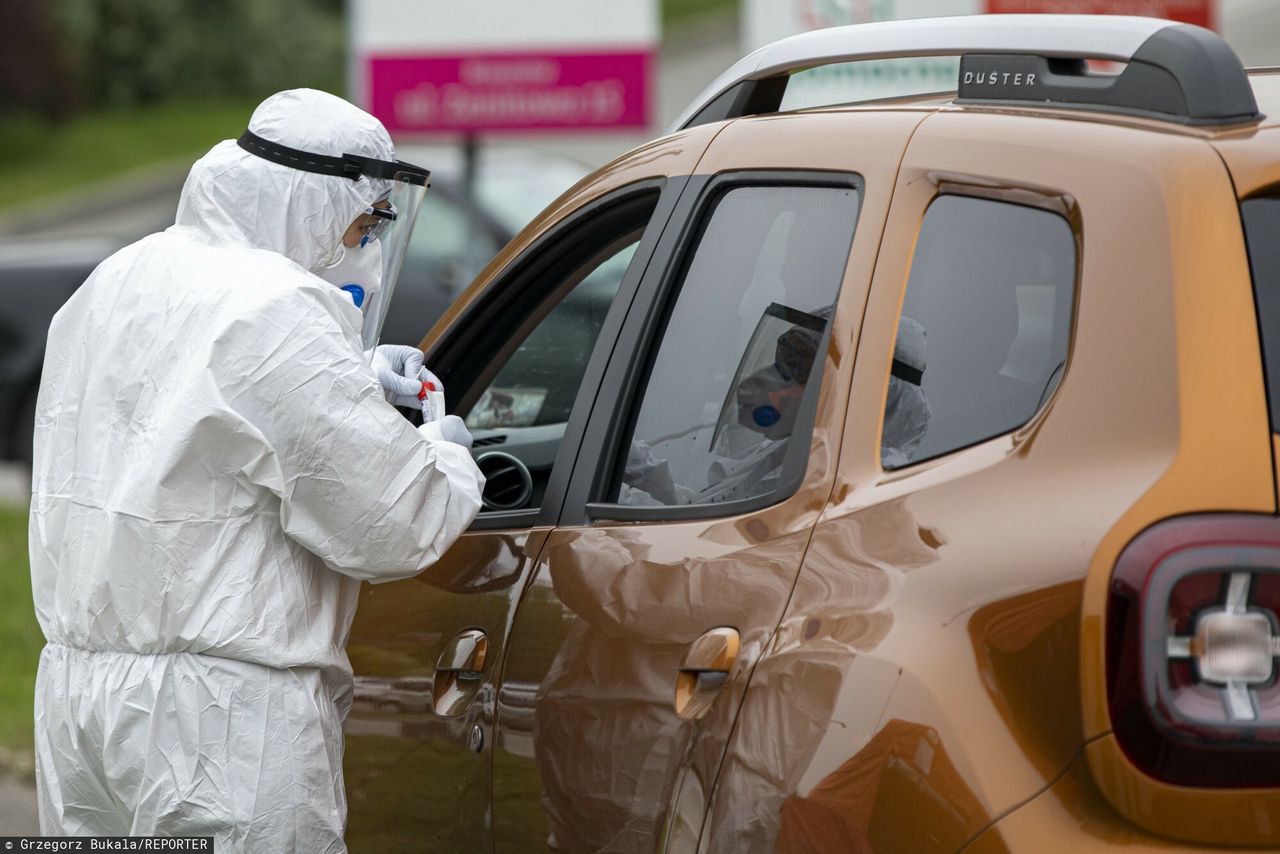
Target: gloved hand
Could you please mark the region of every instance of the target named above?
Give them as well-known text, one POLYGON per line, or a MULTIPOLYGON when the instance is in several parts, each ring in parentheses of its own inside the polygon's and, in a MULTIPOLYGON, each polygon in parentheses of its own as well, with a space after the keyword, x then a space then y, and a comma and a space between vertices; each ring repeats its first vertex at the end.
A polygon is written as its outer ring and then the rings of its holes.
POLYGON ((419 428, 422 433, 430 439, 447 441, 461 446, 469 450, 472 448, 473 439, 463 420, 455 415, 445 415, 439 419, 425 423, 419 428))
POLYGON ((417 393, 421 407, 424 424, 439 420, 445 417, 445 401, 443 384, 432 372, 425 367, 421 367, 417 375, 420 387, 417 393))
POLYGON ((417 407, 421 405, 422 382, 417 377, 422 369, 424 354, 416 348, 404 345, 379 345, 374 352, 370 363, 383 389, 386 400, 396 406, 417 407))

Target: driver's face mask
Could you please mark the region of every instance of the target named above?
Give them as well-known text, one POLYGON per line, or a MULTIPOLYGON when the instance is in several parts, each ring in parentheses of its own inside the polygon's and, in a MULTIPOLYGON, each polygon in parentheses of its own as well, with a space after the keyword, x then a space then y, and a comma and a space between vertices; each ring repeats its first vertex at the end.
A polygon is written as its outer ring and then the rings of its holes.
POLYGON ((352 248, 341 248, 338 259, 331 265, 319 271, 320 277, 350 294, 355 305, 366 313, 374 301, 374 297, 382 288, 383 261, 381 245, 378 240, 372 240, 365 245, 352 248))
POLYGON ((769 366, 746 377, 739 385, 737 393, 737 418, 741 425, 770 439, 776 440, 790 437, 803 401, 805 385, 783 376, 776 366, 769 366))
POLYGON ((774 364, 749 375, 740 383, 737 394, 739 424, 774 440, 790 437, 802 403, 805 387, 812 369, 820 336, 811 330, 795 327, 777 338, 774 364))

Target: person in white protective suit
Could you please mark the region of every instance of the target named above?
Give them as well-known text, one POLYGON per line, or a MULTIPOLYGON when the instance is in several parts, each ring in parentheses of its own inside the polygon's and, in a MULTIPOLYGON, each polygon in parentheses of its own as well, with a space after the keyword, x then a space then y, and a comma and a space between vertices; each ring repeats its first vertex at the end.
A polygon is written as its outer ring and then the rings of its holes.
POLYGON ((258 106, 242 139, 220 143, 194 165, 183 190, 174 227, 124 248, 101 264, 52 321, 37 408, 30 527, 31 572, 36 612, 46 638, 36 685, 36 759, 41 831, 45 834, 214 836, 217 852, 344 852, 343 721, 352 697, 351 671, 344 650, 362 579, 375 582, 410 577, 437 559, 477 515, 483 480, 464 445, 469 437, 458 419, 426 406, 424 427, 415 428, 388 401, 417 404, 435 378, 419 372, 422 358, 392 347, 366 357, 376 316, 357 307, 355 295, 316 275, 379 242, 384 273, 365 271, 368 290, 390 290, 385 260, 400 251, 375 229, 377 219, 412 224, 427 172, 395 161, 391 140, 380 122, 337 97, 306 89, 274 95, 258 106))

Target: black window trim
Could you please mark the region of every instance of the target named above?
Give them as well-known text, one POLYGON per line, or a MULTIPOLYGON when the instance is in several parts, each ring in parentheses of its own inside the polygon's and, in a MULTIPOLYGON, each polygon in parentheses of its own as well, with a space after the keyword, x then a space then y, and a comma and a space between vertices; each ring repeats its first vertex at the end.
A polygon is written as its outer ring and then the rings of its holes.
MULTIPOLYGON (((619 477, 625 460, 620 450, 638 415, 639 395, 661 343, 661 334, 673 309, 685 273, 720 198, 730 190, 747 187, 821 187, 856 190, 859 200, 850 243, 841 270, 846 274, 865 200, 865 178, 856 172, 831 170, 745 169, 710 175, 694 175, 671 221, 681 227, 669 228, 654 256, 664 260, 642 284, 633 308, 636 318, 628 317, 618 351, 628 356, 624 360, 611 363, 580 452, 581 459, 597 461, 593 470, 575 474, 565 501, 561 525, 613 522, 657 522, 723 518, 759 510, 789 500, 802 484, 811 453, 816 403, 824 379, 826 358, 815 362, 816 382, 810 382, 792 435, 809 435, 809 441, 792 446, 803 451, 788 451, 778 488, 761 495, 731 502, 669 506, 631 506, 603 500, 619 477)), ((831 331, 830 323, 820 345, 820 353, 828 350, 831 331)))
POLYGON ((534 240, 498 273, 427 352, 426 360, 449 387, 449 377, 456 364, 467 359, 466 352, 482 335, 482 327, 508 310, 521 289, 520 280, 536 279, 556 263, 555 250, 567 240, 578 241, 611 224, 607 217, 625 205, 640 203, 645 197, 657 194, 647 225, 595 342, 552 467, 540 507, 515 510, 481 512, 467 531, 497 531, 556 525, 560 516, 570 475, 601 380, 631 303, 652 257, 657 243, 688 180, 684 176, 647 178, 620 187, 588 202, 534 240))
MULTIPOLYGON (((935 202, 946 196, 996 202, 1046 212, 1057 216, 1065 222, 1071 232, 1075 251, 1075 263, 1071 312, 1067 333, 1067 353, 1062 363, 1055 371, 1056 380, 1042 394, 1037 406, 1027 419, 1016 425, 930 456, 911 460, 899 467, 887 468, 880 463, 883 475, 894 477, 925 463, 934 463, 946 457, 1021 431, 1038 419, 1057 395, 1069 371, 1074 354, 1082 286, 1084 260, 1083 225, 1080 209, 1074 197, 1067 193, 1015 185, 979 185, 966 183, 964 179, 947 178, 939 183, 937 192, 925 204, 912 239, 912 248, 908 268, 899 290, 899 314, 890 343, 896 342, 897 327, 901 320, 901 307, 908 287, 925 218, 935 202)), ((887 371, 880 403, 880 417, 876 454, 879 459, 883 449, 884 414, 888 398, 889 376, 887 371)))
MULTIPOLYGON (((1256 189, 1237 201, 1241 224, 1241 232, 1245 247, 1247 268, 1249 272, 1262 366, 1263 381, 1268 410, 1268 424, 1272 433, 1280 433, 1280 400, 1273 395, 1274 369, 1268 357, 1267 334, 1262 307, 1263 299, 1261 288, 1265 283, 1265 271, 1261 269, 1255 248, 1257 240, 1250 241, 1250 232, 1255 229, 1252 213, 1256 202, 1265 201, 1280 205, 1280 182, 1256 189)), ((1279 342, 1272 340, 1272 354, 1279 342)))

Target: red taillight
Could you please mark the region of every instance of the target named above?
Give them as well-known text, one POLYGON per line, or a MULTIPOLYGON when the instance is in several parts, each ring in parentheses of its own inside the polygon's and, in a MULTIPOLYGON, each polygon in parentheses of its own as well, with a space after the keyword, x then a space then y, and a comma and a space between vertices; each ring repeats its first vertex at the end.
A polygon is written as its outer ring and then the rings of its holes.
POLYGON ((1223 514, 1178 518, 1158 524, 1136 537, 1121 554, 1113 575, 1108 606, 1108 684, 1112 724, 1118 742, 1131 761, 1148 774, 1171 784, 1207 787, 1280 787, 1280 556, 1280 517, 1223 514))

